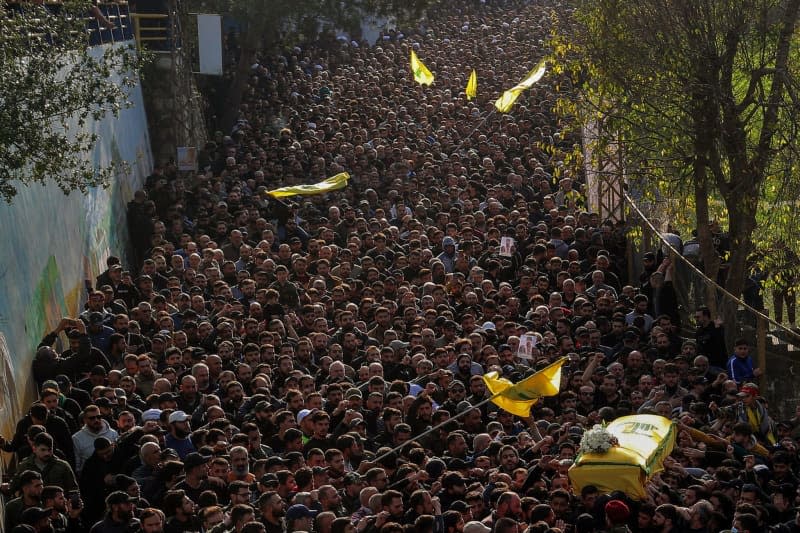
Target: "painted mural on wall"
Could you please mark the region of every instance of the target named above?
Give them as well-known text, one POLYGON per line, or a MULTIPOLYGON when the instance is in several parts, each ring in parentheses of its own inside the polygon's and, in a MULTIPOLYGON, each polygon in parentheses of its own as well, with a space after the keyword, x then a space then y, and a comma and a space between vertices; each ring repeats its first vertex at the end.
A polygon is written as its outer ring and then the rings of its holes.
MULTIPOLYGON (((86 299, 83 280, 92 279, 104 269, 107 255, 124 255, 127 244, 125 206, 152 168, 147 122, 141 90, 136 88, 133 95, 134 107, 121 111, 119 118, 87 123, 86 127, 98 132, 100 140, 91 156, 96 163, 125 160, 131 171, 116 177, 109 189, 95 189, 85 196, 77 192, 66 196, 55 186, 21 187, 13 205, 0 204, 0 225, 5 253, 0 254, 0 400, 0 433, 9 438, 16 416, 31 402, 35 391, 31 371, 31 360, 41 338, 57 324, 62 316, 75 316, 86 299)), ((103 48, 98 46, 93 52, 103 54, 103 48)))
POLYGON ((15 380, 14 363, 4 335, 0 331, 0 417, 4 420, 8 419, 17 420, 21 415, 15 392, 17 388, 17 384, 15 380))

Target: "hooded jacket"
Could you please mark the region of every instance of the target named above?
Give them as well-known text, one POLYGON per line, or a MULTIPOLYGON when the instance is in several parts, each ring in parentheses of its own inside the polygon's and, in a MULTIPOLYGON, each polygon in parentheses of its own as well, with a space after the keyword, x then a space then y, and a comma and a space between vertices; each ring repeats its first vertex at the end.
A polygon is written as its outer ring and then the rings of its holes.
POLYGON ((113 429, 109 425, 105 420, 101 420, 103 426, 99 432, 95 433, 85 426, 72 436, 74 446, 76 466, 76 473, 80 473, 85 462, 94 452, 94 441, 100 437, 104 437, 114 444, 118 437, 118 433, 113 429))

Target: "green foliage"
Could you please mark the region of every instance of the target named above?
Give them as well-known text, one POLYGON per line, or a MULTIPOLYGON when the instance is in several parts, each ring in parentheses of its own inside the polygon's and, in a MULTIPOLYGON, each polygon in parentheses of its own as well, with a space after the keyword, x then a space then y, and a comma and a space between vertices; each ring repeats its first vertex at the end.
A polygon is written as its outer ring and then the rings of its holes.
POLYGON ((711 217, 726 221, 734 244, 727 287, 736 294, 741 290, 746 261, 761 235, 772 241, 797 224, 795 202, 800 185, 795 170, 798 152, 798 39, 794 36, 800 10, 799 0, 679 0, 667 3, 657 0, 577 0, 573 16, 559 20, 552 44, 556 69, 571 78, 581 90, 581 100, 559 102, 558 111, 578 117, 580 124, 595 123, 600 133, 592 149, 600 154, 615 146, 623 147, 626 175, 645 200, 672 198, 665 210, 687 229, 696 227, 695 212, 701 204, 711 217), (700 198, 697 190, 708 190, 700 198))
POLYGON ((96 169, 89 155, 98 139, 96 132, 67 130, 72 120, 82 127, 91 119, 99 120, 109 113, 116 116, 122 108, 130 105, 129 92, 137 82, 136 76, 141 60, 134 50, 120 47, 108 48, 100 58, 89 55, 85 21, 91 4, 87 2, 68 2, 62 6, 58 15, 52 14, 42 6, 25 5, 22 13, 0 15, 0 195, 7 203, 12 201, 20 185, 56 183, 66 194, 75 189, 85 192, 90 187, 107 184, 118 168, 118 163, 96 169), (117 85, 113 80, 121 73, 122 84, 117 85))

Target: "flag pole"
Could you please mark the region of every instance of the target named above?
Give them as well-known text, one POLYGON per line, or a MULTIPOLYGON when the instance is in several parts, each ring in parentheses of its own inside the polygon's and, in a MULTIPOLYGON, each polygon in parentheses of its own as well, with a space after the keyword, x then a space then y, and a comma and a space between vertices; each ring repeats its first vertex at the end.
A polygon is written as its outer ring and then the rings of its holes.
MULTIPOLYGON (((410 439, 386 452, 372 461, 378 462, 389 455, 398 451, 407 445, 420 439, 442 428, 451 422, 456 420, 472 410, 474 408, 478 408, 492 401, 496 398, 503 395, 508 389, 504 389, 477 403, 470 408, 460 412, 449 418, 445 421, 424 431, 419 435, 410 439)), ((542 372, 559 363, 563 364, 565 357, 562 357, 525 379, 528 379, 542 372)), ((537 395, 536 400, 541 398, 544 396, 537 395)), ((518 385, 520 383, 512 385, 512 387, 518 385)), ((563 374, 560 379, 563 381, 563 374)), ((560 390, 560 381, 558 389, 560 390)))
MULTIPOLYGON (((483 126, 486 121, 495 114, 498 110, 496 106, 493 106, 491 112, 487 114, 481 122, 460 142, 458 146, 453 152, 454 154, 458 152, 463 146, 466 141, 479 129, 483 126)), ((524 81, 531 77, 532 74, 537 70, 545 63, 543 59, 539 64, 539 65, 529 72, 524 81)), ((531 82, 528 86, 523 89, 528 90, 534 83, 544 75, 544 71, 535 81, 531 82)))
POLYGON ((459 145, 454 149, 452 153, 455 154, 461 149, 466 141, 470 139, 472 135, 482 127, 488 119, 494 115, 497 110, 493 107, 490 113, 487 114, 484 118, 467 136, 463 138, 459 145))
POLYGON ((407 445, 420 439, 442 428, 451 422, 461 417, 472 410, 474 408, 478 408, 490 402, 502 394, 502 392, 493 395, 470 407, 471 408, 458 413, 439 424, 428 429, 419 435, 408 440, 381 455, 373 460, 372 462, 378 462, 390 455, 400 450, 407 445))

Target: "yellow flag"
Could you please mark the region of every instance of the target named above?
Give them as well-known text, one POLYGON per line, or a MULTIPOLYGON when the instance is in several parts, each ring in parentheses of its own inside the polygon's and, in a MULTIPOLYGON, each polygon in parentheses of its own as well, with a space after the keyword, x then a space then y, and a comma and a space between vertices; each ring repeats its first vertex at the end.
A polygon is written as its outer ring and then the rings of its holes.
POLYGON ((504 92, 497 100, 494 105, 499 112, 506 113, 510 110, 520 94, 531 87, 543 77, 546 71, 546 63, 543 59, 534 69, 530 71, 522 81, 512 88, 504 92))
POLYGON ((346 187, 350 177, 347 172, 343 172, 315 184, 284 187, 267 192, 268 195, 277 198, 299 195, 304 195, 302 196, 321 194, 340 189, 346 187))
POLYGON ((498 376, 497 372, 491 372, 483 376, 486 386, 493 395, 500 394, 491 401, 506 411, 518 416, 529 417, 531 408, 541 397, 557 395, 560 389, 562 365, 566 362, 567 358, 562 358, 516 384, 498 376))
POLYGON ((415 81, 423 85, 431 85, 434 80, 434 76, 430 71, 419 59, 412 48, 410 55, 410 65, 415 81))
POLYGON ((467 99, 471 100, 477 96, 477 75, 475 69, 473 69, 470 76, 465 90, 467 99))
POLYGON ((592 485, 598 488, 601 493, 620 491, 637 500, 645 499, 649 496, 645 486, 655 474, 663 470, 663 462, 673 449, 676 437, 675 424, 669 419, 656 415, 630 415, 615 419, 606 426, 606 430, 617 438, 618 444, 605 452, 581 452, 568 472, 573 488, 578 492, 587 485, 592 485))

